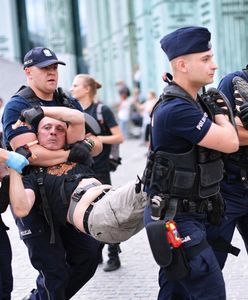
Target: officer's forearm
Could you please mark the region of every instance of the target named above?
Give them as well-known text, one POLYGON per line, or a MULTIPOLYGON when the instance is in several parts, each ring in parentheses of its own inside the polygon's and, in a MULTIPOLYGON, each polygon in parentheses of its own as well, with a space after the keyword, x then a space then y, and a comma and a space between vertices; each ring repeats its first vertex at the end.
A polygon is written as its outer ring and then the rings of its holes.
POLYGON ((30 148, 30 150, 35 157, 35 159, 30 158, 30 164, 34 165, 35 166, 39 166, 46 167, 56 165, 67 161, 69 153, 69 151, 62 150, 64 149, 54 151, 48 150, 45 148, 39 145, 35 145, 30 148))
POLYGON ((216 124, 222 128, 222 131, 223 139, 225 138, 228 142, 230 146, 236 147, 236 149, 231 152, 234 152, 238 150, 239 140, 237 132, 234 126, 227 120, 226 116, 222 115, 217 115, 216 114, 215 119, 216 124))
POLYGON ((84 114, 81 112, 79 110, 65 107, 49 107, 43 106, 42 108, 45 115, 46 116, 60 120, 66 122, 70 124, 84 124, 85 122, 84 114))

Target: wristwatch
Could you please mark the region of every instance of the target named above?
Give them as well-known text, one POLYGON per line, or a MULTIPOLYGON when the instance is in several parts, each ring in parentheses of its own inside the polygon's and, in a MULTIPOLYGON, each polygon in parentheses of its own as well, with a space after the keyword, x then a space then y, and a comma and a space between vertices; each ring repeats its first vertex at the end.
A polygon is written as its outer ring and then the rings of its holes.
POLYGON ((90 152, 95 145, 95 143, 92 139, 88 138, 85 138, 83 141, 83 143, 89 148, 90 152))

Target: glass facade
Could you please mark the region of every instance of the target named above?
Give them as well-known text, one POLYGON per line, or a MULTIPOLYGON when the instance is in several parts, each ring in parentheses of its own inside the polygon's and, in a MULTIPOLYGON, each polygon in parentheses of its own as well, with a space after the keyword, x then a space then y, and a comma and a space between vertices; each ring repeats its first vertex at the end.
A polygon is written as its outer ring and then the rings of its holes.
POLYGON ((46 20, 45 1, 43 0, 26 0, 26 7, 27 25, 28 35, 30 47, 31 48, 35 46, 46 46, 46 20))
POLYGON ((0 57, 21 62, 24 54, 34 46, 47 46, 54 50, 60 59, 64 60, 68 64, 60 75, 61 85, 68 89, 76 73, 89 73, 102 83, 101 96, 102 100, 107 103, 113 103, 116 99, 116 81, 124 80, 132 89, 134 82, 135 71, 139 69, 142 91, 145 95, 149 89, 154 89, 158 94, 162 92, 163 84, 161 77, 164 71, 170 71, 168 62, 160 47, 160 39, 167 33, 179 27, 193 25, 200 25, 208 27, 212 34, 212 42, 216 61, 219 67, 215 80, 217 83, 221 77, 227 73, 245 66, 248 62, 248 0, 242 0, 104 0, 1 0, 1 7, 3 12, 0 22, 0 57))

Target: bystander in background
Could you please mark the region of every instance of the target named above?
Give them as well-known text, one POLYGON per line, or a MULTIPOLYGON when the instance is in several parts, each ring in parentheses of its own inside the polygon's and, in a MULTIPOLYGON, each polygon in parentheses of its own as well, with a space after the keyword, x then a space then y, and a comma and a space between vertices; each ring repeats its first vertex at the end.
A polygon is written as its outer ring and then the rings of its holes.
MULTIPOLYGON (((77 74, 73 81, 71 91, 73 96, 78 100, 85 112, 94 117, 98 122, 101 128, 101 132, 98 137, 103 144, 103 150, 98 156, 94 157, 94 162, 93 169, 97 178, 104 184, 111 184, 109 158, 111 150, 111 145, 123 143, 124 139, 120 129, 112 111, 107 105, 95 101, 98 89, 103 86, 93 78, 87 74, 77 74)), ((104 266, 104 271, 114 271, 120 267, 120 262, 119 255, 120 249, 119 244, 110 244, 108 248, 109 252, 108 254, 109 258, 105 267, 104 266)), ((127 90, 125 90, 126 94, 127 90)))

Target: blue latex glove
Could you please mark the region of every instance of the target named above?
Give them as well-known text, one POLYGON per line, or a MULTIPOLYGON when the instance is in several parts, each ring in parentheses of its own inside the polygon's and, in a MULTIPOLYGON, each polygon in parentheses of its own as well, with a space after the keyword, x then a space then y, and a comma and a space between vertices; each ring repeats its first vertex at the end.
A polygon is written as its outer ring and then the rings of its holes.
POLYGON ((19 173, 22 173, 22 169, 26 166, 29 165, 29 162, 24 156, 12 151, 8 153, 8 158, 5 163, 7 166, 15 170, 19 173))

